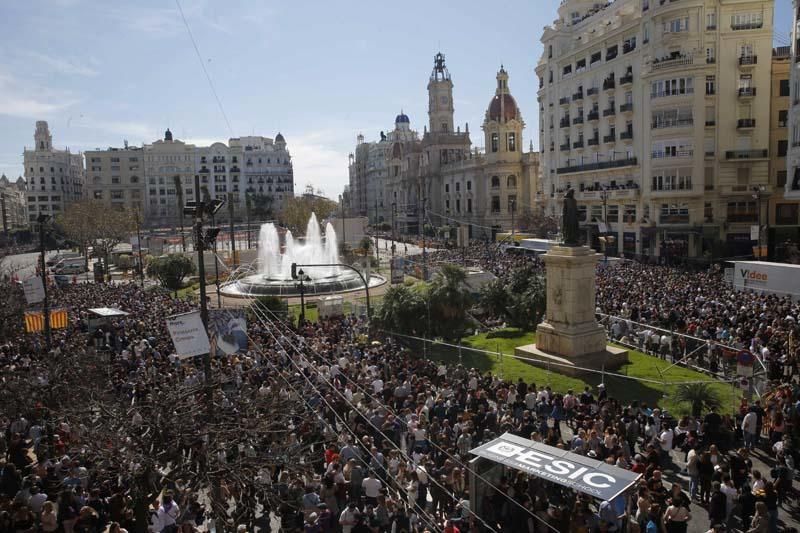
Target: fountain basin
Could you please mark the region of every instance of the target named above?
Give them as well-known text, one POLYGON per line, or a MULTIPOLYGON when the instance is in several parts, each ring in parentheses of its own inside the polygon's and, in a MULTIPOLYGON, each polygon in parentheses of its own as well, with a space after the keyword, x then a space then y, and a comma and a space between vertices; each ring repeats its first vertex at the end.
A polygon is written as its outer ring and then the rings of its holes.
MULTIPOLYGON (((300 296, 299 283, 289 279, 271 279, 261 274, 254 274, 223 285, 220 290, 221 294, 225 296, 244 298, 255 297, 270 295, 284 297, 300 296)), ((356 273, 346 271, 335 275, 320 277, 304 283, 305 294, 309 297, 342 292, 364 290, 363 280, 356 273)), ((368 281, 370 288, 380 286, 387 281, 379 275, 371 274, 368 281)), ((309 275, 313 276, 313 269, 309 268, 309 275)))

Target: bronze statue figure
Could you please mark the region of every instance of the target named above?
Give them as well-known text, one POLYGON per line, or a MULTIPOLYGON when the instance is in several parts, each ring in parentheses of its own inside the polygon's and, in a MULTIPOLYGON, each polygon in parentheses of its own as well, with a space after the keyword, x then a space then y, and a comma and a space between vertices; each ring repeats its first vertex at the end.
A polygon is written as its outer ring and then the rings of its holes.
POLYGON ((564 199, 562 213, 562 233, 563 245, 568 246, 579 246, 579 226, 577 202, 574 197, 575 192, 573 188, 569 188, 565 194, 564 199))

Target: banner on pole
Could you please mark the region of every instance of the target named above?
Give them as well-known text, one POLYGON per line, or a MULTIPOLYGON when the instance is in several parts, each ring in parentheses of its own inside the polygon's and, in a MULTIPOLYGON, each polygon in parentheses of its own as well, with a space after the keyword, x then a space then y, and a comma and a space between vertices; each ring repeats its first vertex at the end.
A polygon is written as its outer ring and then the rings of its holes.
POLYGON ((42 281, 40 277, 36 276, 23 280, 22 283, 25 297, 28 304, 38 303, 44 301, 44 289, 42 281))
POLYGON ((244 309, 218 309, 209 311, 209 333, 211 340, 211 344, 215 345, 215 355, 230 355, 239 352, 243 352, 247 350, 248 346, 248 338, 246 330, 246 319, 244 309))
POLYGON ((202 321, 200 311, 190 312, 172 316, 167 319, 167 325, 169 332, 174 344, 177 355, 181 359, 202 355, 210 352, 210 346, 209 339, 202 321))

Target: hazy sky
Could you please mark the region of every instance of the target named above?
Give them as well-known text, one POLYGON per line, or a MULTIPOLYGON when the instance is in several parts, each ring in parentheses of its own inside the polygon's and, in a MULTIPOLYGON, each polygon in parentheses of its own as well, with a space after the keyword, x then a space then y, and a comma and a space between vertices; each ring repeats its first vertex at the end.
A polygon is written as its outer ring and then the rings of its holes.
MULTIPOLYGON (((270 0, 181 0, 182 8, 233 130, 229 129, 212 93, 174 0, 0 0, 0 172, 14 178, 22 173, 22 147, 31 145, 36 120, 48 119, 56 146, 79 150, 122 145, 125 139, 136 145, 160 138, 168 126, 178 139, 204 144, 250 133, 272 137, 282 131, 293 156, 297 192, 310 183, 334 198, 348 181, 347 158, 360 131, 371 141, 393 126, 394 117, 402 108, 410 117, 413 128, 421 131, 427 120, 426 85, 436 51, 444 51, 453 80, 456 124, 470 123, 474 143, 484 145, 479 126, 494 91, 496 71, 503 62, 510 76, 509 85, 526 121, 525 148, 532 137, 538 148, 535 65, 541 52, 541 27, 554 21, 559 0, 514 0, 480 1, 406 0, 402 2, 359 0, 310 0, 277 2, 270 0)), ((776 44, 788 44, 791 16, 790 0, 776 0, 776 44)))

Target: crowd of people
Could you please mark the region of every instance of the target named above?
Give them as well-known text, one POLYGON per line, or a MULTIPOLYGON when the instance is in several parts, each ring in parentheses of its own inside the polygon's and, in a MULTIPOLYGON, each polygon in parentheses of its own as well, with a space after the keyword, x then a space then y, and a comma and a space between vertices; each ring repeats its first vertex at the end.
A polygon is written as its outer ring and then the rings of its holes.
MULTIPOLYGON (((4 433, 0 439, 0 533, 134 531, 189 532, 224 523, 241 531, 280 525, 283 531, 326 532, 502 531, 527 532, 684 532, 690 522, 705 522, 714 532, 726 527, 773 533, 794 508, 792 485, 800 404, 792 366, 797 306, 779 298, 732 292, 715 270, 687 280, 678 269, 621 263, 598 270, 598 310, 618 318, 609 322, 619 339, 632 342, 639 328, 662 328, 738 349, 755 349, 765 361, 779 361, 782 369, 773 376, 780 386, 765 402, 743 403, 739 413, 713 411, 679 418, 638 402, 620 403, 611 389, 553 390, 547 385, 514 380, 454 364, 427 360, 392 339, 368 339, 365 319, 352 316, 299 324, 287 324, 262 306, 251 309, 248 321, 249 350, 214 357, 213 372, 224 375, 216 402, 235 418, 239 403, 274 397, 286 410, 303 408, 285 429, 267 440, 239 441, 236 446, 212 448, 205 442, 184 443, 186 457, 204 453, 219 470, 217 488, 170 475, 172 464, 160 464, 150 483, 157 487, 141 510, 136 466, 92 457, 90 421, 77 410, 43 409, 36 399, 0 409, 4 433), (477 474, 470 462, 472 449, 507 432, 642 474, 634 490, 610 501, 601 502, 522 472, 503 470, 499 475, 477 474), (242 457, 267 458, 280 453, 296 458, 296 463, 268 469, 240 487, 224 471, 242 457), (691 511, 691 504, 705 506, 706 517, 691 511)), ((195 394, 203 378, 202 358, 177 359, 165 323, 168 316, 192 310, 196 304, 131 284, 84 284, 53 290, 54 304, 70 310, 71 326, 54 332, 54 350, 46 352, 42 335, 22 334, 0 348, 0 386, 27 380, 49 386, 59 378, 45 371, 61 354, 98 352, 108 356, 110 391, 134 406, 157 387, 185 388, 195 394), (92 332, 88 331, 88 307, 117 307, 130 314, 92 332)), ((499 253, 494 247, 480 246, 428 254, 430 263, 472 261, 502 277, 535 258, 499 253)), ((278 415, 265 411, 244 433, 278 415)), ((669 357, 683 356, 684 351, 669 345, 669 357)), ((146 427, 136 413, 131 414, 135 427, 146 427)))

